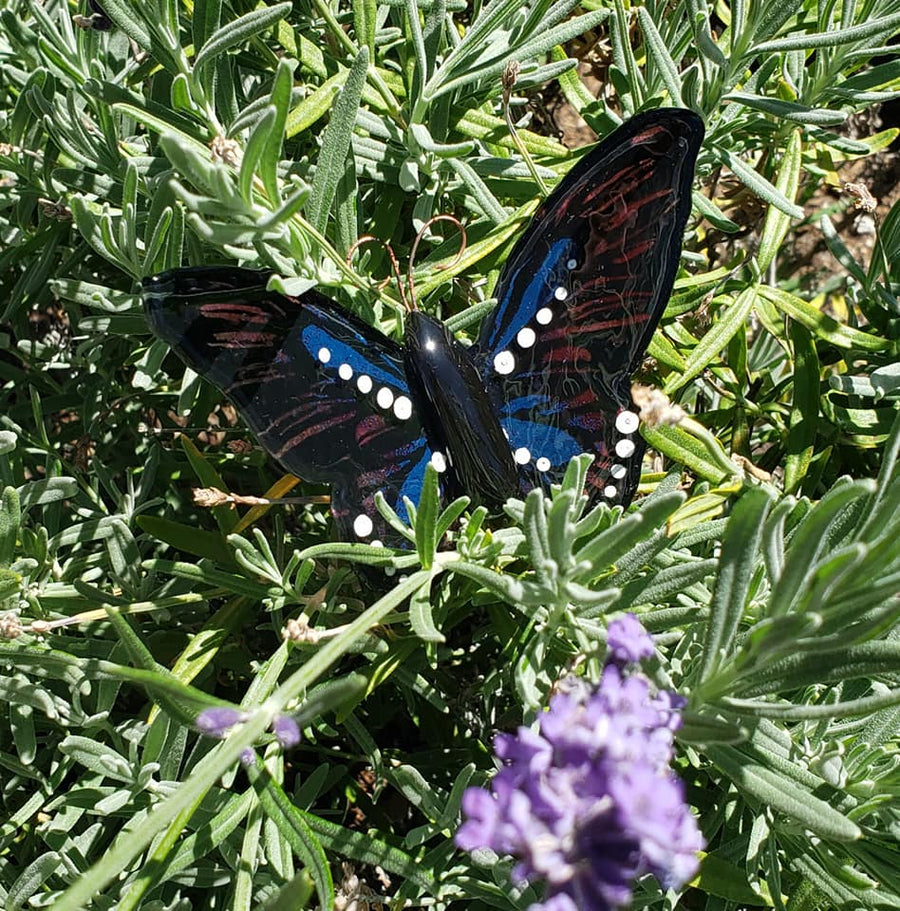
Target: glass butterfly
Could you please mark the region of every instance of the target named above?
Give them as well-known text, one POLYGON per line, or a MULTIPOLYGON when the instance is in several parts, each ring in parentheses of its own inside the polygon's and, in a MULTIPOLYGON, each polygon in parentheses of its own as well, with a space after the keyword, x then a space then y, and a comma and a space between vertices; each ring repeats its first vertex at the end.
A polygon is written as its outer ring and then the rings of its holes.
POLYGON ((484 320, 476 344, 464 348, 438 320, 415 310, 406 316, 404 344, 397 343, 313 289, 293 299, 265 289, 268 274, 224 265, 179 269, 144 280, 144 299, 150 326, 196 371, 221 389, 233 402, 265 450, 288 471, 305 480, 332 484, 331 509, 343 539, 391 546, 404 543, 374 506, 378 490, 403 520, 407 518, 404 496, 417 503, 428 463, 439 472, 444 497, 466 494, 490 507, 560 481, 571 457, 586 451, 594 456, 585 487, 590 499, 627 505, 637 487, 644 447, 629 386, 671 293, 690 207, 694 165, 703 136, 703 122, 693 112, 670 109, 639 114, 613 132, 570 170, 540 207, 506 264, 496 290, 497 306, 484 320))

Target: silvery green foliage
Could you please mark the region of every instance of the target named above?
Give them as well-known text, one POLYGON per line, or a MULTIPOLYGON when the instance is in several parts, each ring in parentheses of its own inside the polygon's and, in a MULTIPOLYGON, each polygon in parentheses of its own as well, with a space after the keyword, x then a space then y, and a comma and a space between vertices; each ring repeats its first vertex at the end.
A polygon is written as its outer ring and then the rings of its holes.
POLYGON ((676 763, 708 844, 696 890, 684 899, 638 882, 640 906, 896 907, 897 672, 898 506, 896 355, 900 208, 874 214, 875 248, 865 263, 846 225, 850 198, 821 211, 820 175, 889 143, 890 133, 850 139, 846 118, 896 96, 897 3, 600 4, 373 0, 265 6, 105 0, 111 32, 80 29, 62 0, 0 0, 0 634, 0 690, 7 708, 1 728, 0 906, 187 909, 215 900, 232 908, 325 906, 387 888, 398 905, 523 908, 542 897, 511 883, 508 858, 464 856, 452 847, 463 792, 490 773, 493 733, 533 723, 560 678, 600 668, 608 618, 633 610, 654 637, 653 683, 688 697, 676 763), (411 516, 408 552, 331 543, 325 510, 317 504, 268 511, 250 530, 233 506, 196 507, 191 486, 264 494, 278 475, 257 449, 218 445, 243 435, 215 394, 151 339, 134 291, 140 275, 184 263, 225 260, 275 268, 292 291, 315 283, 387 331, 397 331, 397 291, 375 288, 388 263, 377 246, 344 261, 360 234, 390 238, 404 265, 417 227, 437 212, 455 211, 468 226, 467 252, 433 237, 415 272, 421 303, 470 335, 487 308, 497 269, 534 205, 534 171, 550 183, 572 157, 543 120, 536 90, 548 81, 601 134, 637 110, 671 103, 695 107, 709 124, 695 199, 699 227, 686 239, 686 270, 651 347, 649 376, 695 419, 643 430, 669 471, 646 476, 646 495, 629 511, 584 508, 581 459, 549 500, 536 493, 493 518, 461 501, 441 507, 433 474, 411 516), (835 260, 825 285, 798 283, 787 254, 802 216, 814 220, 835 260), (598 99, 574 75, 574 49, 584 33, 605 79, 598 99), (512 57, 520 64, 511 107, 530 168, 504 123, 500 77, 512 57), (197 734, 198 715, 226 711, 240 720, 222 742, 197 734), (287 755, 276 740, 289 718, 302 738, 287 755))

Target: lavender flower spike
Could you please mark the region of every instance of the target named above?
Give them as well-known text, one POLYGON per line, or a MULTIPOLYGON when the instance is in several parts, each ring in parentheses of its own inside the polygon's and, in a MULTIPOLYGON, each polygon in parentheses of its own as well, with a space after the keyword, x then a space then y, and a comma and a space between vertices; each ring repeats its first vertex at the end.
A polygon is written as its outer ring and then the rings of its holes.
POLYGON ((229 729, 237 724, 244 722, 248 717, 246 713, 229 707, 217 707, 204 710, 198 714, 195 720, 195 726, 200 733, 223 739, 227 734, 229 729))
POLYGON ((609 623, 607 633, 607 643, 610 654, 609 660, 619 665, 631 663, 637 663, 652 656, 654 650, 652 640, 635 615, 629 612, 609 623))
POLYGON ((625 676, 623 668, 652 653, 652 641, 635 618, 630 616, 609 625, 609 660, 596 690, 577 680, 569 683, 551 699, 549 710, 540 718, 538 734, 524 726, 514 735, 499 734, 494 749, 503 766, 492 781, 491 791, 470 787, 461 802, 467 819, 456 834, 456 845, 468 851, 483 847, 516 857, 515 879, 528 882, 545 881, 545 900, 531 911, 608 911, 631 904, 634 879, 652 872, 665 887, 679 888, 696 873, 703 839, 685 801, 683 785, 670 769, 683 699, 675 694, 652 691, 649 679, 637 671, 625 676))

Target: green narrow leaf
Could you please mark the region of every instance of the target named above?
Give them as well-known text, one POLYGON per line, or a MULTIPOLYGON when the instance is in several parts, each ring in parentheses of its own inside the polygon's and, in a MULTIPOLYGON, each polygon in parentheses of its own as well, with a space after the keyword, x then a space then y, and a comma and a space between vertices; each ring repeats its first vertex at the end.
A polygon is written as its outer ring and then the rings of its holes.
POLYGON ((195 73, 199 72, 209 63, 232 48, 245 43, 255 36, 289 15, 292 8, 291 2, 283 2, 272 6, 264 6, 242 16, 235 20, 224 25, 217 30, 197 53, 194 63, 195 73))
POLYGON ((259 161, 260 176, 266 191, 271 207, 277 207, 281 201, 277 174, 291 98, 293 64, 289 61, 283 58, 279 62, 274 79, 269 102, 277 114, 266 136, 266 140, 259 161))
POLYGON ((354 27, 358 46, 367 48, 371 59, 375 60, 375 37, 377 25, 377 0, 353 0, 352 4, 354 19, 354 27))
POLYGON ((21 872, 7 891, 5 904, 8 911, 19 911, 31 897, 45 890, 44 883, 52 877, 64 862, 62 856, 53 850, 41 854, 21 872))
POLYGON ((829 528, 840 513, 857 499, 872 494, 875 488, 874 482, 868 480, 848 481, 840 483, 829 491, 815 507, 805 517, 801 525, 794 534, 781 577, 773 587, 769 602, 770 606, 769 613, 774 617, 790 611, 795 600, 815 569, 816 562, 826 542, 829 528))
POLYGON ((715 484, 723 483, 729 476, 724 467, 716 462, 705 445, 694 436, 678 426, 662 425, 652 428, 644 424, 641 428, 641 433, 649 445, 677 463, 684 465, 701 478, 715 484))
POLYGON ((889 351, 894 347, 894 341, 869 334, 842 324, 833 318, 825 314, 812 304, 790 293, 771 286, 760 286, 759 290, 760 296, 768 300, 783 312, 803 325, 819 338, 843 349, 857 349, 870 352, 889 351))
POLYGON ((45 480, 33 481, 27 483, 18 488, 19 505, 23 510, 39 505, 54 503, 74 497, 78 491, 78 482, 72 477, 52 477, 45 480))
POLYGON ((681 94, 681 86, 677 64, 673 60, 666 44, 659 32, 647 7, 642 5, 637 8, 638 18, 645 37, 649 57, 656 65, 672 101, 678 106, 684 106, 681 94))
POLYGON ((451 157, 443 160, 456 174, 466 186, 482 213, 499 226, 507 217, 507 213, 503 207, 485 183, 468 163, 462 160, 451 157))
POLYGON ((804 651, 784 657, 761 670, 757 670, 750 674, 735 687, 735 695, 745 698, 782 693, 804 688, 823 686, 849 680, 864 680, 882 676, 893 677, 900 672, 900 641, 873 641, 850 646, 842 645, 829 650, 817 649, 804 651))
POLYGON ((677 491, 662 496, 655 500, 646 502, 639 511, 624 518, 619 522, 598 535, 574 554, 576 563, 589 562, 594 574, 615 565, 621 557, 633 548, 638 543, 651 536, 680 505, 685 499, 683 492, 677 491))
POLYGON ((362 48, 354 61, 340 94, 334 103, 330 122, 325 131, 306 214, 311 225, 320 232, 326 231, 328 217, 340 179, 344 172, 345 160, 351 149, 351 137, 368 69, 369 60, 367 48, 362 48))
POLYGON ((438 541, 436 534, 436 524, 440 507, 440 495, 438 474, 433 465, 429 463, 426 467, 420 498, 417 506, 415 524, 416 546, 420 563, 423 569, 430 569, 433 564, 438 541))
MULTIPOLYGON (((820 34, 814 33, 795 35, 758 44, 751 51, 756 56, 777 54, 785 51, 835 47, 857 41, 887 37, 900 26, 900 12, 894 12, 885 16, 873 18, 861 24, 842 29, 830 29, 820 34)), ((781 4, 774 4, 772 8, 779 8, 781 4)))
POLYGON ((426 642, 445 642, 445 637, 436 626, 434 622, 431 601, 431 585, 425 584, 410 598, 409 616, 412 629, 416 636, 426 642))
POLYGON ((315 883, 321 908, 332 908, 334 904, 334 888, 327 856, 319 840, 306 821, 281 788, 271 777, 260 759, 256 759, 256 764, 247 769, 260 802, 268 817, 274 821, 280 833, 300 860, 304 863, 315 883))
MULTIPOLYGON (((182 434, 179 440, 198 479, 203 487, 216 488, 223 491, 227 491, 227 486, 221 477, 196 446, 186 435, 182 434)), ((237 513, 231 504, 212 507, 212 512, 223 534, 231 533, 238 521, 237 513)))
POLYGON ((866 286, 867 278, 864 270, 846 246, 835 228, 833 222, 827 214, 823 214, 819 221, 819 226, 829 250, 838 261, 862 286, 866 286))
POLYGON ((19 497, 16 489, 12 487, 5 487, 0 498, 0 569, 8 569, 14 560, 16 543, 21 517, 19 497))
MULTIPOLYGON (((790 216, 777 207, 770 205, 767 211, 757 256, 760 271, 764 272, 775 259, 783 243, 790 226, 790 216)), ((792 203, 796 196, 798 188, 802 156, 802 134, 800 130, 793 130, 783 154, 775 186, 776 190, 792 203)))
POLYGON ((348 155, 345 161, 344 171, 339 182, 336 193, 335 220, 335 228, 337 247, 339 251, 344 252, 349 251, 358 238, 359 234, 358 229, 359 221, 357 208, 358 204, 358 187, 356 169, 353 157, 348 155))
MULTIPOLYGON (((558 82, 568 103, 580 114, 587 107, 595 104, 597 99, 590 92, 578 74, 577 69, 569 69, 558 77, 558 82)), ((555 62, 561 63, 569 59, 562 47, 556 46, 551 50, 550 59, 555 62)))
POLYGON ((328 79, 290 111, 285 127, 285 136, 290 138, 308 129, 314 125, 331 110, 336 96, 345 82, 347 71, 341 71, 328 79))
POLYGON ((214 34, 219 27, 221 22, 222 0, 194 0, 193 14, 191 22, 193 44, 194 48, 202 48, 210 36, 214 34))
POLYGON ((544 493, 539 489, 531 490, 525 500, 525 506, 522 524, 531 563, 533 567, 541 567, 550 556, 547 543, 548 535, 544 493))
POLYGON ((813 456, 819 418, 820 376, 820 366, 817 351, 811 335, 803 326, 791 320, 789 334, 793 352, 794 371, 793 376, 793 396, 787 438, 784 483, 785 493, 796 493, 807 473, 813 456))
POLYGON ((257 165, 269 144, 278 117, 278 113, 274 106, 269 105, 255 124, 244 149, 240 165, 238 184, 239 191, 244 202, 250 207, 253 203, 253 181, 257 165))
POLYGON ((757 290, 755 285, 745 288, 730 307, 724 308, 724 313, 704 335, 697 346, 691 351, 686 360, 684 372, 679 375, 673 374, 664 387, 665 392, 670 395, 683 387, 691 380, 703 372, 713 361, 740 329, 744 327, 756 299, 757 290))
POLYGON ((436 523, 436 541, 440 544, 449 529, 469 506, 470 502, 468 497, 460 497, 449 504, 441 513, 436 523))
MULTIPOLYGON (((159 47, 158 43, 153 40, 150 32, 146 27, 142 16, 136 13, 132 6, 125 0, 110 0, 109 4, 104 4, 103 8, 107 15, 125 34, 144 50, 150 51, 159 47)), ((171 60, 167 52, 164 56, 171 60)))
MULTIPOLYGON (((406 32, 407 46, 411 46, 412 54, 415 61, 415 67, 413 73, 412 97, 420 96, 421 87, 429 80, 430 69, 434 62, 427 58, 418 7, 415 0, 404 0, 406 16, 406 32)), ((426 109, 422 105, 413 107, 416 112, 422 112, 426 109)), ((418 122, 416 117, 413 121, 418 122)))
POLYGON ((785 197, 774 185, 729 150, 717 148, 716 150, 722 161, 746 186, 767 203, 776 207, 787 215, 792 218, 802 219, 805 215, 804 209, 785 197))
POLYGON ((134 596, 138 592, 140 584, 139 568, 140 564, 140 553, 130 529, 124 522, 117 518, 110 524, 111 532, 105 539, 106 548, 109 555, 112 574, 122 588, 125 595, 134 596))
POLYGON ((803 104, 741 92, 733 92, 726 95, 723 100, 736 101, 752 109, 768 113, 786 120, 806 125, 813 124, 821 126, 829 126, 843 124, 846 120, 848 115, 843 112, 824 108, 813 108, 803 104))
POLYGON ((733 641, 745 608, 751 581, 756 570, 756 559, 759 551, 765 520, 774 497, 765 487, 750 488, 740 497, 733 510, 724 534, 704 647, 700 675, 701 681, 711 677, 724 660, 733 641))
POLYGON ((872 541, 889 529, 900 511, 900 460, 900 412, 895 417, 890 436, 884 448, 883 461, 877 480, 877 489, 870 505, 870 513, 866 522, 859 532, 860 539, 872 541))
POLYGON ((761 764, 739 749, 725 745, 715 745, 707 748, 705 752, 736 786, 761 802, 763 806, 769 806, 785 814, 822 838, 844 841, 853 841, 861 837, 861 831, 857 826, 825 802, 799 787, 796 782, 761 764))

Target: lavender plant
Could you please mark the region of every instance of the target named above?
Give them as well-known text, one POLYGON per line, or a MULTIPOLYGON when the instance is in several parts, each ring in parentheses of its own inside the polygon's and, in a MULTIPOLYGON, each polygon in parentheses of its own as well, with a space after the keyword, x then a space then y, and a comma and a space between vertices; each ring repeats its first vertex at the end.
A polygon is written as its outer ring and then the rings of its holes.
POLYGON ((349 907, 351 902, 448 908, 598 906, 843 909, 900 905, 896 840, 900 429, 896 416, 899 206, 873 200, 874 245, 855 243, 850 212, 867 197, 826 192, 889 146, 898 130, 875 127, 875 106, 897 97, 897 1, 731 4, 404 0, 295 4, 102 0, 102 11, 56 0, 0 0, 0 690, 6 710, 0 729, 0 905, 7 909, 349 907), (675 403, 642 430, 657 455, 630 510, 584 507, 584 460, 576 459, 559 491, 510 502, 499 519, 459 501, 441 510, 433 472, 413 511, 408 552, 332 543, 322 505, 236 508, 232 494, 283 496, 290 489, 213 392, 149 335, 136 292, 138 277, 179 264, 226 260, 278 270, 291 290, 316 285, 386 332, 396 331, 399 303, 377 246, 347 265, 345 254, 365 232, 389 240, 403 262, 420 224, 440 211, 463 218, 471 241, 462 258, 436 238, 414 273, 422 306, 470 335, 487 309, 499 267, 539 196, 534 173, 550 185, 571 159, 546 111, 564 102, 600 134, 637 111, 663 104, 692 106, 708 123, 681 275, 643 377, 675 403), (796 270, 799 236, 822 238, 826 268, 796 270), (506 126, 500 77, 511 59, 520 65, 510 104, 520 143, 506 126), (227 493, 212 509, 194 503, 192 486, 227 493), (578 78, 578 59, 603 77, 594 92, 578 78), (507 824, 514 797, 534 812, 507 824), (623 625, 633 612, 653 644, 623 625))
POLYGON ((467 819, 456 835, 456 844, 468 850, 483 848, 520 858, 512 876, 520 881, 547 880, 547 896, 537 907, 559 911, 602 911, 631 904, 633 881, 647 871, 677 890, 696 874, 703 840, 684 800, 684 787, 670 767, 674 754, 674 734, 679 726, 683 698, 668 692, 652 693, 649 679, 639 673, 623 674, 628 665, 653 655, 653 642, 632 613, 608 624, 609 657, 596 690, 592 691, 582 679, 564 681, 540 719, 538 735, 523 725, 516 736, 497 734, 493 751, 504 764, 491 783, 492 795, 477 787, 466 789, 461 804, 467 819))

